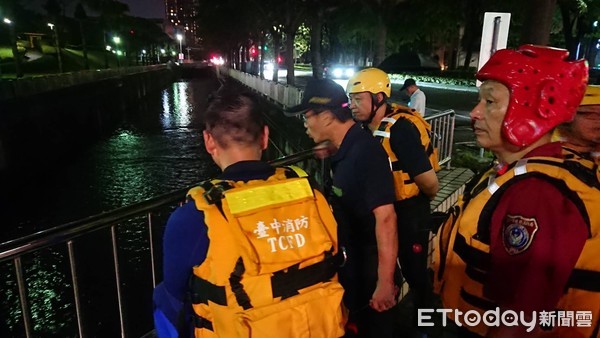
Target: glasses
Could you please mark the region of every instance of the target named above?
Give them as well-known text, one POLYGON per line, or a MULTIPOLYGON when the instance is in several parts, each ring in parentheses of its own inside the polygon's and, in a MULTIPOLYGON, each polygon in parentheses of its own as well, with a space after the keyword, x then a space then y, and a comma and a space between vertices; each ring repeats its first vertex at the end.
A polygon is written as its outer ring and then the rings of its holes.
POLYGON ((301 114, 301 118, 303 122, 307 122, 309 118, 317 115, 323 112, 327 111, 327 109, 312 109, 303 114, 301 114), (310 116, 309 114, 310 112, 310 116))

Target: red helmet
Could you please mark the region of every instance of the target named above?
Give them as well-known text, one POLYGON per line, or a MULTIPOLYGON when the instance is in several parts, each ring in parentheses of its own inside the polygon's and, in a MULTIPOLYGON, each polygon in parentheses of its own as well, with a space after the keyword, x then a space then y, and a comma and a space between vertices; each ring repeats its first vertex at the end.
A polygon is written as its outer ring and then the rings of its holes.
POLYGON ((570 61, 566 60, 569 54, 567 50, 541 46, 529 45, 524 45, 515 50, 500 50, 493 54, 489 60, 476 74, 477 79, 481 81, 490 80, 498 81, 508 87, 510 94, 510 99, 506 114, 503 121, 502 132, 504 136, 510 143, 522 147, 532 144, 559 124, 572 120, 578 106, 584 95, 588 78, 588 66, 586 60, 570 61))

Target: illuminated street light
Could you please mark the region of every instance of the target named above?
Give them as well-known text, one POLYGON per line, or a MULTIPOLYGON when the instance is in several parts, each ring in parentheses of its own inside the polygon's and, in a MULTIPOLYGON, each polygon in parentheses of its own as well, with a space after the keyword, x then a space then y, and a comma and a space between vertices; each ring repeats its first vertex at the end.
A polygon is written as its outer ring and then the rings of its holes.
POLYGON ((142 54, 146 55, 145 54, 147 53, 145 49, 143 49, 142 52, 142 54))
MULTIPOLYGON (((115 49, 116 49, 121 42, 121 38, 118 36, 113 36, 113 40, 116 46, 115 49)), ((117 68, 120 68, 120 60, 119 56, 123 55, 122 54, 121 51, 117 50, 116 52, 117 58, 116 56, 117 62, 117 68)), ((113 50, 113 53, 115 53, 115 50, 113 50)))
POLYGON ((15 67, 16 77, 19 78, 23 76, 23 73, 21 67, 21 58, 18 51, 17 41, 16 37, 15 26, 12 21, 8 18, 4 17, 3 22, 9 26, 10 41, 15 67))
POLYGON ((111 51, 112 47, 109 45, 107 45, 106 48, 107 51, 111 51))
POLYGON ((59 42, 58 34, 57 30, 54 29, 55 25, 56 24, 51 23, 47 23, 47 25, 53 32, 57 54, 58 63, 59 69, 59 73, 63 73, 63 66, 62 62, 61 53, 59 42))
POLYGON ((179 53, 182 53, 182 42, 183 36, 181 34, 177 34, 176 37, 179 42, 179 53))
POLYGON ((165 54, 165 49, 160 49, 161 54, 165 54))

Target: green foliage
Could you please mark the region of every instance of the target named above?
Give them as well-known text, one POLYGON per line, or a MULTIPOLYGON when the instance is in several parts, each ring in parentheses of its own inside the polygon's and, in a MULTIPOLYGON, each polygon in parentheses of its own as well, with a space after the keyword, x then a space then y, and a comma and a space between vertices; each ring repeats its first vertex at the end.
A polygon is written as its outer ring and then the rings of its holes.
POLYGON ((296 51, 298 56, 302 56, 308 51, 310 50, 310 39, 311 41, 310 32, 310 28, 303 24, 298 28, 294 41, 294 47, 296 51))
POLYGON ((452 166, 457 167, 468 168, 475 173, 479 173, 489 167, 490 163, 494 160, 494 156, 491 152, 487 151, 483 151, 483 158, 481 155, 481 149, 475 145, 457 145, 454 149, 452 157, 452 166))
POLYGON ((448 85, 467 86, 475 86, 475 80, 474 73, 462 72, 443 72, 438 75, 421 75, 405 73, 395 74, 389 74, 390 79, 393 81, 400 81, 400 82, 409 77, 414 79, 418 82, 424 82, 431 83, 448 85))

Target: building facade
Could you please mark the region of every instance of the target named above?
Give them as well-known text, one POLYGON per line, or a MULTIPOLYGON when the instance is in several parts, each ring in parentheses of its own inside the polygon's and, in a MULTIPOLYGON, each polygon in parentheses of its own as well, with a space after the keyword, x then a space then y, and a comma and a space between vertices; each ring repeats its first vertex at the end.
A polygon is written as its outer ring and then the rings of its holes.
POLYGON ((195 19, 199 5, 197 0, 165 0, 166 19, 165 32, 174 38, 175 38, 177 34, 183 34, 183 44, 186 46, 196 46, 200 44, 200 38, 198 35, 198 28, 195 19))

